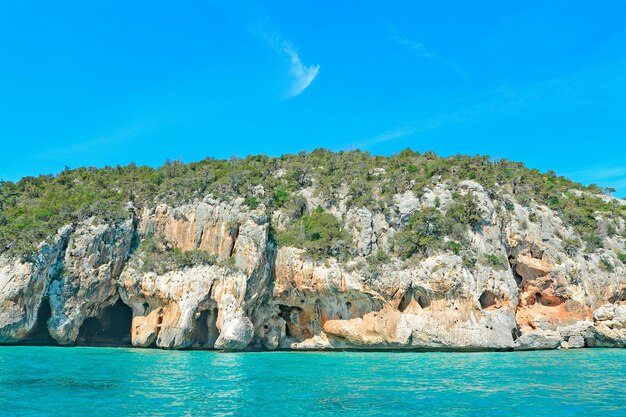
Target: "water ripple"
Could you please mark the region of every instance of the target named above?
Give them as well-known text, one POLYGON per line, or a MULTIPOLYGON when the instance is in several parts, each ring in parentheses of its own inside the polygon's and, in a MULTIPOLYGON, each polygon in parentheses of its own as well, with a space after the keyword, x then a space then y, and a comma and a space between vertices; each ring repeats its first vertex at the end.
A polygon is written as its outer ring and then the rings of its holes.
POLYGON ((182 415, 250 416, 317 415, 371 416, 398 415, 492 416, 511 415, 607 416, 626 415, 626 350, 591 350, 509 353, 297 353, 291 352, 228 354, 212 352, 167 352, 155 350, 91 348, 0 347, 0 414, 26 416, 155 415, 159 416, 182 415))

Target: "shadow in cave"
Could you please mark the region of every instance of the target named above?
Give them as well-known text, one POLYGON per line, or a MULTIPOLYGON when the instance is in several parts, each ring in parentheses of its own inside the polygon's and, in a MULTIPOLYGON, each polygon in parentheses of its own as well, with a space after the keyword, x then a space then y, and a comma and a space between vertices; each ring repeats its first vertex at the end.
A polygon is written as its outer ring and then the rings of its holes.
POLYGON ((414 288, 410 288, 403 296, 398 306, 398 310, 403 313, 416 313, 419 309, 424 309, 430 306, 431 300, 424 290, 414 288))
POLYGON ((120 300, 113 305, 105 308, 100 316, 87 318, 80 327, 78 336, 75 344, 79 346, 131 346, 132 309, 120 300))
POLYGON ((44 298, 42 301, 37 314, 37 319, 33 327, 19 343, 25 345, 54 346, 58 346, 58 343, 51 336, 48 329, 48 322, 51 317, 51 307, 48 298, 44 298))
POLYGON ((290 338, 294 338, 296 341, 300 342, 312 336, 308 329, 303 327, 300 321, 303 313, 303 309, 299 307, 280 304, 279 306, 279 315, 285 322, 285 335, 290 338))
POLYGON ((482 309, 485 310, 496 305, 497 303, 497 297, 492 291, 486 290, 480 295, 479 300, 478 300, 482 309))
POLYGON ((209 309, 201 311, 198 317, 194 322, 191 337, 192 341, 189 348, 192 349, 210 349, 214 348, 215 342, 219 336, 219 331, 216 324, 217 322, 218 310, 217 306, 209 309))

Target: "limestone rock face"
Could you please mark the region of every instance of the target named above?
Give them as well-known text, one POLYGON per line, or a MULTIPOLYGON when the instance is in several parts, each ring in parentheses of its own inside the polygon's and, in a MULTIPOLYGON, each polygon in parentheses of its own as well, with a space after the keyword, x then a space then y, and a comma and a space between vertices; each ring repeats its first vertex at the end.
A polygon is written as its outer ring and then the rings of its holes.
POLYGON ((103 309, 115 303, 118 299, 116 278, 120 275, 130 248, 134 228, 131 220, 115 225, 105 224, 91 219, 77 227, 70 238, 65 254, 62 273, 50 283, 49 295, 52 314, 48 324, 51 336, 61 344, 73 344, 78 336, 80 328, 86 318, 99 316, 103 309))
POLYGON ((250 212, 241 207, 241 199, 230 205, 207 199, 202 202, 173 209, 163 205, 148 213, 139 225, 143 233, 159 234, 179 250, 203 250, 230 264, 201 266, 171 271, 159 276, 152 272, 142 274, 140 262, 131 262, 122 275, 119 286, 119 292, 123 301, 133 309, 133 318, 131 334, 133 345, 143 347, 153 346, 172 349, 193 348, 215 348, 229 350, 241 350, 249 345, 254 335, 254 326, 247 313, 260 304, 268 292, 271 266, 267 261, 273 247, 268 241, 269 225, 262 211, 250 212))
POLYGON ((0 343, 11 343, 30 338, 29 333, 35 325, 40 307, 46 300, 51 280, 58 276, 63 267, 62 260, 72 229, 69 225, 59 230, 50 243, 45 243, 39 246, 39 252, 32 262, 23 262, 18 259, 0 258, 0 343))
POLYGON ((542 350, 553 349, 560 346, 562 340, 558 333, 548 330, 544 331, 538 331, 523 333, 517 341, 516 346, 516 350, 542 350))
POLYGON ((298 250, 280 249, 276 261, 276 281, 273 298, 278 305, 278 312, 286 323, 287 335, 281 347, 299 349, 314 349, 323 340, 327 348, 357 348, 464 349, 470 350, 484 348, 505 349, 513 347, 512 333, 515 328, 515 313, 516 300, 507 296, 509 287, 514 286, 514 280, 510 272, 484 279, 465 273, 458 258, 444 255, 424 261, 418 268, 402 270, 384 269, 377 279, 369 279, 359 273, 343 271, 337 264, 319 265, 301 258, 298 250), (480 297, 485 293, 492 294, 493 299, 481 305, 480 297), (484 291, 475 295, 476 287, 483 287, 484 291))
POLYGON ((195 267, 184 271, 172 271, 159 276, 154 273, 141 274, 130 267, 120 276, 119 291, 122 301, 132 308, 133 314, 131 333, 133 345, 140 347, 155 346, 165 348, 211 347, 216 338, 217 304, 210 298, 216 281, 224 271, 218 268, 204 267, 195 267))
POLYGON ((588 252, 570 245, 575 232, 563 224, 558 214, 531 201, 525 207, 513 201, 505 208, 506 195, 497 200, 491 192, 471 180, 456 184, 440 183, 417 195, 410 191, 390 197, 387 209, 379 211, 350 205, 345 186, 330 200, 309 188, 299 191, 309 211, 321 205, 338 219, 347 235, 352 236, 352 246, 344 256, 311 256, 300 248, 278 247, 269 229, 280 230, 293 216, 284 209, 248 208, 241 198, 223 202, 210 196, 177 207, 160 202, 139 212, 133 219, 112 223, 91 219, 61 228, 55 236, 39 246, 39 253, 30 261, 0 256, 0 343, 22 343, 49 336, 62 345, 98 341, 168 349, 278 350, 282 349, 514 350, 626 346, 626 269, 615 252, 625 244, 622 237, 609 237, 602 248, 588 252), (472 193, 480 207, 480 222, 469 230, 462 250, 444 249, 426 252, 420 257, 402 261, 390 251, 394 235, 405 226, 415 211, 428 207, 445 210, 457 196, 472 193), (177 254, 195 250, 211 256, 210 262, 174 267, 158 273, 148 269, 140 255, 139 244, 149 236, 156 237, 177 254), (383 253, 383 262, 371 261, 383 253))
POLYGON ((626 347, 626 304, 606 304, 597 309, 593 314, 594 328, 594 337, 590 338, 589 345, 596 347, 626 347))
POLYGON ((248 346, 252 339, 254 330, 252 322, 248 317, 241 316, 239 317, 232 318, 225 323, 222 328, 219 336, 215 343, 215 349, 232 350, 243 350, 248 346))

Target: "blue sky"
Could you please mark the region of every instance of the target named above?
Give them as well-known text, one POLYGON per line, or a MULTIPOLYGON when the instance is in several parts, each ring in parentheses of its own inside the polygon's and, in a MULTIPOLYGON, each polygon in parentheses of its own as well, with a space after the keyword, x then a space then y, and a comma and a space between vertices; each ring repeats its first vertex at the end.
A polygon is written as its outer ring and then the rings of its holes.
POLYGON ((392 154, 408 147, 420 151, 433 150, 442 155, 479 154, 525 162, 529 166, 618 189, 617 195, 626 196, 626 1, 535 1, 521 0, 472 2, 420 1, 355 2, 351 1, 192 2, 126 1, 33 1, 0 2, 0 178, 7 180, 59 171, 66 166, 98 166, 135 163, 157 166, 169 158, 191 162, 209 156, 224 158, 260 153, 274 155, 324 147, 336 150, 359 148, 377 154, 392 154))

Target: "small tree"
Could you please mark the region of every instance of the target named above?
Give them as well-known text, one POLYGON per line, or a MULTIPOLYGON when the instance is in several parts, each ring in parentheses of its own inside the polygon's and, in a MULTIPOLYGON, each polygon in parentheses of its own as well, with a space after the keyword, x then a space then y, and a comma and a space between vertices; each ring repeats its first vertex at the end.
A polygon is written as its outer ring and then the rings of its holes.
POLYGON ((446 217, 454 221, 464 225, 467 225, 473 229, 477 228, 483 220, 482 215, 482 211, 480 208, 476 199, 472 193, 468 193, 457 197, 456 201, 450 204, 446 211, 446 217))
POLYGON ((429 207, 414 213, 405 228, 396 234, 394 241, 394 251, 401 257, 406 259, 418 252, 425 253, 429 250, 437 247, 444 233, 445 226, 440 212, 436 208, 429 207))

